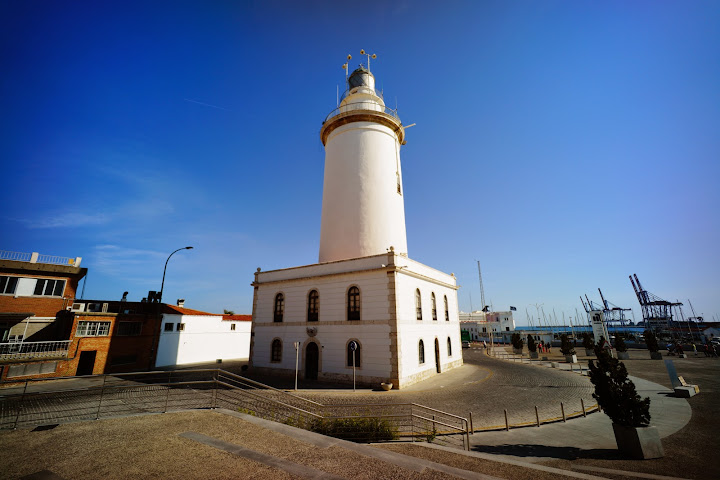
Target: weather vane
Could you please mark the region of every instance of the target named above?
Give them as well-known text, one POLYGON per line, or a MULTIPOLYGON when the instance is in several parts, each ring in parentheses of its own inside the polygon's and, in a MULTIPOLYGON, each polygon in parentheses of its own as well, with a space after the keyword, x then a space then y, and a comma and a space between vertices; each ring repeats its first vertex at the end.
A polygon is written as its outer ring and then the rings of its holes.
POLYGON ((348 72, 348 68, 349 60, 353 57, 351 55, 347 55, 347 58, 348 62, 347 62, 341 66, 345 70, 346 74, 346 80, 347 82, 348 72))
POLYGON ((367 58, 367 65, 369 73, 370 71, 370 58, 375 59, 377 58, 376 54, 369 54, 364 51, 364 49, 361 49, 360 54, 366 56, 367 58))

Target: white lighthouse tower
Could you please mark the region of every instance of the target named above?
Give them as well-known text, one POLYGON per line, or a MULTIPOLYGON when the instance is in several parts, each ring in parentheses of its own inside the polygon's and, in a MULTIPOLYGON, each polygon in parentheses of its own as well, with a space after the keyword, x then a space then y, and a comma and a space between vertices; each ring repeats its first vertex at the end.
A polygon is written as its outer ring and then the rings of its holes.
POLYGON ((407 246, 400 157, 400 147, 404 142, 405 131, 396 112, 386 107, 380 93, 375 90, 375 79, 371 72, 361 65, 347 78, 348 88, 339 107, 326 118, 320 133, 326 152, 324 178, 319 261, 324 262, 363 257, 384 253, 392 246, 397 253, 407 254, 407 246))
POLYGON ((319 264, 255 272, 251 348, 251 368, 269 375, 298 375, 306 381, 356 382, 366 385, 392 384, 394 388, 402 388, 462 365, 456 278, 409 258, 407 252, 402 176, 400 165, 400 147, 405 144, 405 131, 396 112, 386 107, 369 68, 369 62, 374 56, 368 56, 368 68, 361 66, 347 77, 347 88, 339 105, 325 119, 319 132, 326 151, 324 177, 319 264))

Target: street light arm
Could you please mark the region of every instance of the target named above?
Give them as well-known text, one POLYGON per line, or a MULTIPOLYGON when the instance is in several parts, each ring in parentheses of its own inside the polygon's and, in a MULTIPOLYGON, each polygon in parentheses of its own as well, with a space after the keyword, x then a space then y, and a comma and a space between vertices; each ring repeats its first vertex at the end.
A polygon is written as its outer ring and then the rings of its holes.
POLYGON ((165 279, 167 266, 170 259, 174 254, 181 250, 186 250, 193 249, 192 245, 191 246, 183 247, 176 250, 171 253, 168 257, 166 261, 163 273, 163 277, 161 287, 159 298, 159 303, 162 303, 162 299, 164 288, 164 281, 165 279))

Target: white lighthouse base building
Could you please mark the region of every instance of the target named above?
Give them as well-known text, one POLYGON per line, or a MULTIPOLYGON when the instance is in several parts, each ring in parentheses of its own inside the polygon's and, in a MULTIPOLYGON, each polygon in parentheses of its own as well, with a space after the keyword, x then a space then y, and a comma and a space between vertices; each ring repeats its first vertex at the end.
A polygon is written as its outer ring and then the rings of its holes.
POLYGON ((392 383, 394 388, 402 388, 461 365, 462 357, 458 311, 456 278, 391 251, 384 254, 264 272, 255 272, 251 354, 252 368, 267 374, 294 376, 297 367, 300 378, 353 383, 353 359, 356 384, 375 387, 382 383, 392 383))

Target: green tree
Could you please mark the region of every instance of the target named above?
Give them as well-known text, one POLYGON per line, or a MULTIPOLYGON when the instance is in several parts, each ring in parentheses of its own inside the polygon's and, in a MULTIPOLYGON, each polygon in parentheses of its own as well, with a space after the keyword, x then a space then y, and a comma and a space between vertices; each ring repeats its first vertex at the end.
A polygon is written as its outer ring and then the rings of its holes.
POLYGON ((618 335, 615 340, 615 349, 619 352, 625 352, 627 351, 627 347, 623 337, 622 337, 618 335))
POLYGON ((650 425, 650 415, 649 411, 650 398, 643 399, 637 394, 634 383, 628 379, 626 367, 617 358, 612 358, 606 350, 597 345, 594 350, 598 361, 589 360, 590 379, 596 389, 593 395, 604 412, 609 416, 613 423, 630 427, 638 427, 650 425))
POLYGON ((650 352, 654 353, 659 351, 659 347, 655 333, 649 329, 644 332, 647 347, 650 352))
POLYGON ((560 348, 561 352, 565 355, 574 355, 576 352, 573 345, 566 334, 562 334, 560 337, 561 342, 561 346, 560 348))
POLYGON ((528 333, 527 340, 528 351, 533 353, 537 351, 537 346, 534 337, 528 333))

